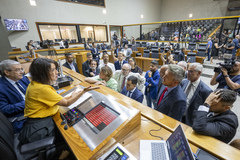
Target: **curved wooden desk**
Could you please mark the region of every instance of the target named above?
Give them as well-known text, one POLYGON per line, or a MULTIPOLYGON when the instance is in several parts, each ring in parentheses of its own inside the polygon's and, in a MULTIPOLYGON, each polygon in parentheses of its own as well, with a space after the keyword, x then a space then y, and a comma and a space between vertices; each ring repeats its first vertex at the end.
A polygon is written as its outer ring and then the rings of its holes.
MULTIPOLYGON (((152 132, 155 135, 161 136, 166 140, 177 126, 181 124, 188 139, 193 152, 196 152, 197 148, 201 148, 217 157, 221 159, 239 159, 240 155, 240 151, 226 144, 211 137, 200 135, 195 133, 192 128, 155 110, 148 107, 133 100, 132 99, 101 85, 99 89, 95 91, 99 92, 121 104, 129 108, 135 108, 141 111, 141 124, 134 128, 130 128, 125 132, 129 132, 126 136, 122 137, 115 137, 100 150, 90 159, 96 159, 101 155, 114 143, 119 142, 139 160, 139 149, 140 139, 159 139, 151 136, 150 137, 149 130, 154 129, 158 129, 162 127, 160 131, 152 132)), ((81 139, 72 126, 66 132, 61 125, 61 119, 58 113, 57 115, 54 116, 54 120, 59 129, 75 155, 79 159, 85 159, 82 156, 81 158, 79 148, 81 145, 81 139)), ((71 74, 73 78, 79 81, 83 81, 85 77, 81 75, 76 73, 72 73, 72 71, 64 67, 63 67, 65 72, 71 74)), ((85 82, 79 83, 83 86, 89 86, 89 84, 85 82)), ((66 88, 67 89, 73 88, 72 87, 66 88)))

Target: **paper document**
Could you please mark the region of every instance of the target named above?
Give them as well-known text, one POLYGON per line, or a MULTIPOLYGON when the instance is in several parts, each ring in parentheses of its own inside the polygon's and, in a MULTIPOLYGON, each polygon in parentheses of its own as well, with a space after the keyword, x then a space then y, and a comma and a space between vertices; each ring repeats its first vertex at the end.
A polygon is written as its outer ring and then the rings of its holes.
MULTIPOLYGON (((87 92, 85 93, 76 101, 71 105, 67 108, 71 109, 79 105, 80 105, 87 100, 92 97, 92 94, 91 94, 87 92)), ((63 97, 66 97, 71 96, 72 92, 70 93, 63 97)), ((79 90, 77 87, 77 92, 79 90)))

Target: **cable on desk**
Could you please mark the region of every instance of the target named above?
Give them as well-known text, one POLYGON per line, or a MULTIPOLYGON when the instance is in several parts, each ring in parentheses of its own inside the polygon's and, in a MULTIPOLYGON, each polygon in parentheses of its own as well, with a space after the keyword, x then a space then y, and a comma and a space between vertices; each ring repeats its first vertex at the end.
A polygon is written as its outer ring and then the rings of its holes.
MULTIPOLYGON (((156 130, 152 129, 149 131, 149 134, 154 137, 161 138, 159 139, 164 140, 163 137, 154 135, 150 132, 155 131, 160 131, 162 128, 160 125, 153 121, 150 121, 158 125, 160 128, 156 130)), ((141 119, 143 121, 149 121, 151 120, 141 119)))

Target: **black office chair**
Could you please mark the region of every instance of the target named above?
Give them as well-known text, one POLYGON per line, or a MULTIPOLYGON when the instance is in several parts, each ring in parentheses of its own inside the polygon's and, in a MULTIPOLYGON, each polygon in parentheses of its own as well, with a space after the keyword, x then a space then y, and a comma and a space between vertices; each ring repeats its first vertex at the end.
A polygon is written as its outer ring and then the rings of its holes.
POLYGON ((149 58, 150 54, 150 51, 148 50, 144 50, 143 57, 145 57, 149 58))
POLYGON ((132 49, 132 44, 128 44, 128 48, 132 49))
POLYGON ((152 53, 151 58, 154 58, 159 59, 159 54, 158 49, 152 49, 152 53))
POLYGON ((136 43, 136 47, 141 47, 141 43, 137 41, 136 43))
POLYGON ((188 49, 190 50, 194 50, 196 47, 196 43, 189 42, 188 49))
POLYGON ((142 47, 146 47, 146 42, 142 42, 142 47))
POLYGON ((196 53, 195 53, 191 51, 191 53, 190 51, 187 55, 187 63, 192 63, 196 62, 196 53))
POLYGON ((158 49, 158 46, 152 45, 151 47, 151 51, 152 50, 158 49))
POLYGON ((56 149, 54 142, 54 137, 49 137, 41 140, 26 144, 21 145, 17 138, 19 134, 14 134, 12 125, 5 116, 0 111, 0 127, 1 125, 0 134, 0 159, 18 160, 35 159, 41 160, 50 159, 55 157, 56 149))

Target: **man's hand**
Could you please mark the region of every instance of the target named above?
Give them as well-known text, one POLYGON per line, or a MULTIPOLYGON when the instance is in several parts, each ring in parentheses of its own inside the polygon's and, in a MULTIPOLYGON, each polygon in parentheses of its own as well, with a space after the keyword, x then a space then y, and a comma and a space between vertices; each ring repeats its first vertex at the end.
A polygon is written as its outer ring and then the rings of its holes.
POLYGON ((226 69, 222 67, 221 69, 223 76, 226 76, 228 73, 226 69))
POLYGON ((216 93, 212 92, 207 98, 205 101, 205 103, 209 104, 211 106, 216 104, 220 102, 221 100, 220 96, 222 92, 222 90, 217 91, 216 93))
POLYGON ((96 75, 92 72, 90 72, 90 74, 92 77, 96 75))
POLYGON ((150 70, 148 73, 149 78, 152 77, 152 72, 150 70))

